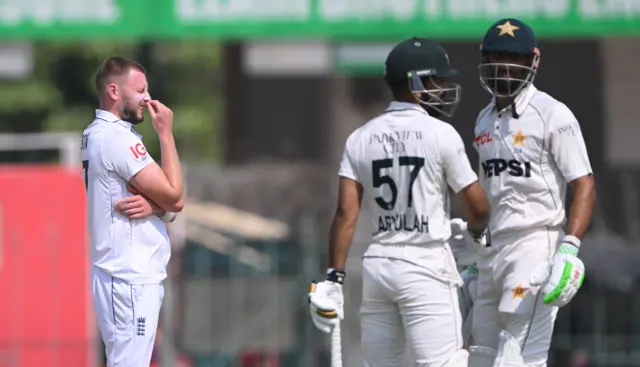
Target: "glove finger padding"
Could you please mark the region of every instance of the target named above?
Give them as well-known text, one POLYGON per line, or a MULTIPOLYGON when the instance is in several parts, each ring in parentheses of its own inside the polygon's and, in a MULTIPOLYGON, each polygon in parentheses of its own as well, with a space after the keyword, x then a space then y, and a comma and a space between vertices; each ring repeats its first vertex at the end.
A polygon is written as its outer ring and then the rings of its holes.
POLYGON ((468 228, 468 223, 459 218, 454 218, 450 220, 451 236, 449 243, 457 265, 463 266, 470 265, 478 261, 490 252, 489 248, 490 244, 486 235, 478 239, 472 238, 468 228))
POLYGON ((311 283, 308 298, 311 318, 315 326, 322 331, 326 333, 330 333, 335 325, 338 324, 343 317, 341 307, 336 301, 328 296, 326 290, 321 284, 311 283))
POLYGON ((569 303, 576 294, 581 286, 584 279, 584 266, 581 260, 572 255, 563 254, 558 256, 563 258, 561 262, 562 266, 555 266, 547 284, 543 288, 544 304, 561 307, 569 303))
POLYGON ((468 227, 467 222, 466 222, 460 218, 454 218, 450 220, 450 224, 452 235, 453 236, 462 235, 464 231, 465 232, 468 231, 468 227))
POLYGON ((555 254, 553 263, 543 263, 535 269, 531 276, 530 282, 532 286, 542 285, 543 303, 547 305, 561 307, 569 303, 576 294, 581 286, 584 279, 584 265, 580 259, 570 254, 555 254))
POLYGON ((541 286, 546 283, 549 279, 551 275, 552 269, 552 262, 544 262, 537 266, 532 273, 530 277, 530 282, 529 280, 531 286, 541 286))
POLYGON ((451 248, 456 264, 460 266, 466 266, 471 265, 475 263, 481 259, 486 253, 486 251, 484 251, 468 244, 461 235, 452 238, 448 241, 451 248))

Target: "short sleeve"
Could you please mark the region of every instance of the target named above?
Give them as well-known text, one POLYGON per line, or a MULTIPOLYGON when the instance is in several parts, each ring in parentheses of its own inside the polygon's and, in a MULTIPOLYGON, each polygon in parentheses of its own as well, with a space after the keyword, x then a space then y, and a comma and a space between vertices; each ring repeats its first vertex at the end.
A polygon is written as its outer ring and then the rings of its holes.
POLYGON ((464 144, 459 134, 453 127, 449 126, 447 132, 441 145, 441 155, 448 184, 456 194, 479 179, 472 168, 465 150, 464 144))
POLYGON ((155 161, 148 153, 144 145, 140 139, 132 133, 128 134, 119 134, 113 137, 112 141, 107 142, 103 146, 103 158, 105 161, 105 166, 110 168, 127 181, 128 181, 135 175, 148 165, 155 161))
POLYGON ((339 176, 348 178, 353 180, 357 182, 360 182, 357 172, 357 170, 353 155, 353 148, 351 147, 353 138, 351 135, 345 144, 345 146, 342 157, 338 174, 339 176))
POLYGON ((590 163, 585 143, 579 123, 567 106, 563 104, 559 104, 554 110, 551 116, 548 129, 550 150, 556 165, 568 183, 580 177, 588 175, 592 173, 592 169, 590 163))

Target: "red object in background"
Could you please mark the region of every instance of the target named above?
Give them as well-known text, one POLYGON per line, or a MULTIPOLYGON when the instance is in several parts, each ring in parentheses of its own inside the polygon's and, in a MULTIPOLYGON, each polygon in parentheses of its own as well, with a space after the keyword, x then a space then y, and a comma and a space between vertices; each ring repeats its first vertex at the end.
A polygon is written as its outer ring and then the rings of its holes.
POLYGON ((240 367, 280 367, 279 358, 276 353, 271 353, 259 351, 246 351, 241 355, 240 362, 240 367))
POLYGON ((52 166, 1 166, 0 171, 0 367, 18 366, 25 367, 69 366, 76 367, 94 366, 96 343, 89 287, 89 276, 85 195, 85 190, 80 172, 52 166))

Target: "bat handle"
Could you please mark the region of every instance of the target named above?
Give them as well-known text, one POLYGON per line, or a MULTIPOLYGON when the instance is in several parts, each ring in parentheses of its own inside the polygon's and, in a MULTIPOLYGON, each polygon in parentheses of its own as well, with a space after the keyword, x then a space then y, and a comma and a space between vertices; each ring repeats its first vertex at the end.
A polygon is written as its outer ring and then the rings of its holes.
POLYGON ((331 367, 342 367, 341 339, 341 335, 340 322, 338 322, 334 327, 332 331, 331 338, 331 367))

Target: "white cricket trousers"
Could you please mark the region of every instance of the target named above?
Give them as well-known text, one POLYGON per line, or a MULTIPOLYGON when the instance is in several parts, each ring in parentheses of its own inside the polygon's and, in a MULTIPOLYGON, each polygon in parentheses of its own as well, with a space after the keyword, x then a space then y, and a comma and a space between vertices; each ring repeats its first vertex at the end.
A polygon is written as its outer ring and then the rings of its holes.
POLYGON ((462 349, 461 318, 458 302, 457 288, 461 281, 455 266, 455 261, 448 245, 444 244, 433 247, 377 245, 371 245, 364 255, 363 270, 363 298, 360 310, 361 320, 361 343, 366 367, 398 367, 403 365, 403 360, 410 360, 415 367, 440 367, 462 349), (409 355, 404 355, 408 349, 409 355))
POLYGON ((550 229, 546 227, 515 232, 492 237, 492 250, 490 255, 480 260, 477 264, 479 271, 476 300, 473 306, 472 337, 476 345, 496 349, 499 344, 499 335, 502 330, 508 331, 518 342, 525 364, 529 367, 543 367, 547 365, 547 359, 558 308, 544 305, 539 287, 532 287, 529 283, 530 275, 539 264, 552 258, 564 234, 560 229, 550 229))
POLYGON ((149 367, 153 350, 161 305, 164 295, 163 284, 130 284, 122 280, 112 277, 100 269, 94 266, 92 270, 92 292, 95 311, 104 344, 106 348, 107 367, 149 367))

